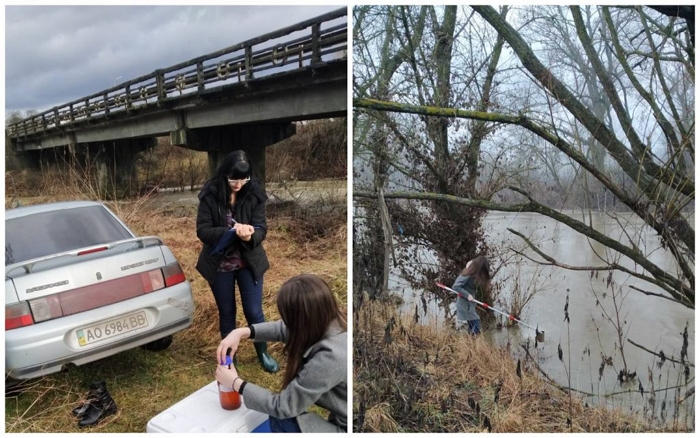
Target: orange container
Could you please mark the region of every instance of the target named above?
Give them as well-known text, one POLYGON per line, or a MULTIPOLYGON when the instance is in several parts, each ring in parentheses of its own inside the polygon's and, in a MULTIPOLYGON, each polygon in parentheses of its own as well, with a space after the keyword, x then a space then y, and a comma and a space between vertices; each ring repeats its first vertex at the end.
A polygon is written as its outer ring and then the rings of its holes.
MULTIPOLYGON (((241 401, 240 394, 234 390, 230 388, 224 387, 221 383, 217 382, 221 407, 226 410, 234 410, 238 409, 241 405, 241 401)), ((232 361, 231 357, 227 355, 225 365, 227 365, 229 369, 231 369, 232 361)))
POLYGON ((240 394, 234 390, 228 388, 224 388, 219 382, 219 395, 221 407, 226 410, 234 410, 238 409, 241 405, 241 401, 240 394))

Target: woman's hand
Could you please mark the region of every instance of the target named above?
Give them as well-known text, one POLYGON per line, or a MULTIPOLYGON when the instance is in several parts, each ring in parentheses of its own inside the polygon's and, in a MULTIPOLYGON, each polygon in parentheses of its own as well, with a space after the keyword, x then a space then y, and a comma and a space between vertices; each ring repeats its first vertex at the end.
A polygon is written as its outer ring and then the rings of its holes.
POLYGON ((243 327, 234 330, 221 341, 217 349, 216 356, 219 364, 225 363, 227 350, 231 349, 230 354, 232 358, 239 346, 240 340, 250 338, 250 329, 247 327, 243 327))
POLYGON ((235 367, 227 368, 226 366, 218 365, 215 373, 215 377, 218 382, 225 387, 229 388, 233 388, 233 384, 235 379, 239 377, 237 371, 235 367))
POLYGON ((231 358, 236 352, 240 342, 241 336, 239 329, 234 330, 219 343, 216 354, 219 365, 220 364, 226 363, 226 358, 228 349, 231 348, 230 354, 231 358))
POLYGON ((472 302, 474 299, 472 295, 470 294, 468 294, 467 299, 468 301, 472 302))
POLYGON ((248 241, 250 240, 252 235, 254 232, 254 227, 250 225, 243 224, 237 223, 236 226, 235 230, 237 235, 241 240, 248 241))

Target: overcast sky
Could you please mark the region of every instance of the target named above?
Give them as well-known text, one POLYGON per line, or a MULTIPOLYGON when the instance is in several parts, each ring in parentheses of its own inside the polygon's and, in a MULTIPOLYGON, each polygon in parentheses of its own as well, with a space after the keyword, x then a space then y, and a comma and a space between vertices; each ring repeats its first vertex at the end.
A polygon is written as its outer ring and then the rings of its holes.
POLYGON ((227 47, 246 40, 314 17, 341 7, 334 6, 6 6, 5 25, 6 111, 44 110, 110 87, 118 83, 227 47))

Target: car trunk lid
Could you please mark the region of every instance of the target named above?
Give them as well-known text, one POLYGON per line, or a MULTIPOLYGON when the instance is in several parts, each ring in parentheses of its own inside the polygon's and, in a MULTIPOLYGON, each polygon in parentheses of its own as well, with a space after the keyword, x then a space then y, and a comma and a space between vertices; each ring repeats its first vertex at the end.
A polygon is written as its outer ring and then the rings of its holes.
POLYGON ((79 249, 66 254, 55 255, 36 260, 31 260, 13 268, 6 270, 6 276, 10 276, 20 302, 28 300, 35 322, 73 314, 129 299, 147 293, 152 292, 185 280, 183 273, 178 263, 167 264, 158 238, 146 237, 107 245, 102 249, 98 250, 94 247, 79 249))

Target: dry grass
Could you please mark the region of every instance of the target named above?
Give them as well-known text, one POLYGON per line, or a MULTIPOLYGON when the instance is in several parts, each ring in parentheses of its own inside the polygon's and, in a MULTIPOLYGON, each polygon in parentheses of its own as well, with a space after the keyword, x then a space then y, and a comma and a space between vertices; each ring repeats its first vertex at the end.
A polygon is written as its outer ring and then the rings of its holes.
MULTIPOLYGON (((195 234, 196 207, 167 211, 157 208, 143 197, 139 200, 109 204, 138 235, 159 235, 176 255, 191 284, 196 305, 194 321, 190 328, 175 335, 173 343, 169 349, 156 353, 136 349, 65 372, 30 381, 20 394, 5 397, 6 432, 144 432, 149 419, 213 380, 215 367, 215 351, 219 341, 217 308, 208 285, 196 271, 195 266, 201 245, 195 234), (80 429, 70 411, 87 391, 90 382, 103 379, 107 381, 108 388, 120 410, 94 428, 80 429)), ((276 291, 287 278, 302 273, 315 273, 327 281, 347 309, 346 232, 345 220, 340 221, 322 237, 311 240, 304 232, 304 224, 288 217, 268 220, 269 230, 265 246, 272 267, 265 276, 263 299, 265 316, 270 321, 279 317, 274 303, 276 291)), ((264 372, 258 363, 252 343, 246 343, 239 350, 239 372, 247 380, 274 390, 279 389, 282 371, 273 375, 264 372)), ((76 198, 72 193, 54 194, 48 199, 41 197, 21 200, 25 204, 76 198)), ((281 344, 270 344, 270 353, 284 366, 281 344)), ((239 299, 238 326, 246 325, 239 299)))
POLYGON ((660 430, 618 410, 587 406, 583 400, 573 397, 569 418, 569 395, 542 380, 530 363, 522 366, 522 378, 518 377, 514 360, 507 350, 495 347, 480 336, 474 337, 435 325, 416 325, 411 318, 402 318, 389 303, 367 302, 360 308, 354 331, 354 428, 356 432, 477 432, 486 431, 499 432, 626 432, 671 431, 667 429, 660 430))
POLYGON ((297 133, 281 142, 266 149, 266 180, 277 182, 295 180, 304 181, 315 180, 323 178, 346 178, 347 172, 347 136, 346 117, 333 119, 310 121, 297 124, 297 133))

